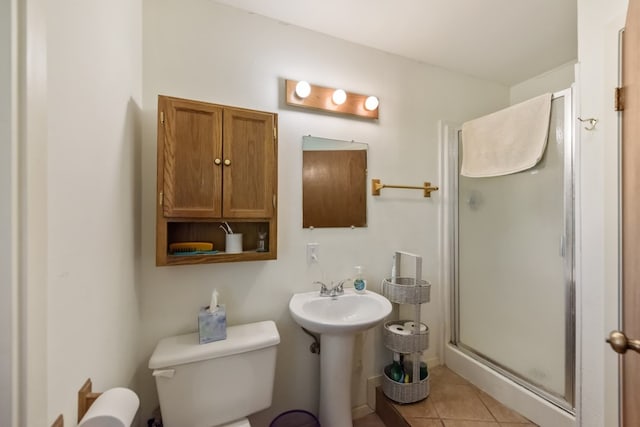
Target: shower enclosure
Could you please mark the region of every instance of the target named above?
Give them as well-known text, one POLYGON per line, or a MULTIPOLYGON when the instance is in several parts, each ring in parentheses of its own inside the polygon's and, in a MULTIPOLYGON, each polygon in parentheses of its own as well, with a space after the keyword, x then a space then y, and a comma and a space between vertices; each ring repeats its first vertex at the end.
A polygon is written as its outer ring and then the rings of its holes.
POLYGON ((460 132, 456 132, 457 140, 448 142, 448 179, 450 186, 449 239, 451 298, 451 346, 477 363, 543 398, 549 404, 570 414, 574 414, 575 364, 574 228, 573 149, 571 119, 571 89, 553 94, 547 147, 542 159, 534 168, 515 174, 486 178, 468 178, 459 174, 462 156, 460 132))

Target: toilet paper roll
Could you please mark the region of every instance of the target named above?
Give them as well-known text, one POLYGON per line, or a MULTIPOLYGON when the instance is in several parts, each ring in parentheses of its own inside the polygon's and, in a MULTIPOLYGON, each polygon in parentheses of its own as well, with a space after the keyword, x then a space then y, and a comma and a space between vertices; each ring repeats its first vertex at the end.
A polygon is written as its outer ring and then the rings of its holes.
POLYGON ((131 427, 133 421, 139 406, 139 398, 134 392, 126 388, 113 388, 101 394, 90 407, 78 425, 78 427, 131 427))
MULTIPOLYGON (((404 328, 410 332, 412 332, 414 328, 415 322, 405 322, 403 326, 404 326, 404 328)), ((426 325, 422 323, 420 323, 419 333, 420 332, 425 332, 427 329, 426 325)))
POLYGON ((406 328, 402 325, 396 324, 391 324, 393 325, 389 325, 389 330, 394 333, 401 335, 410 335, 411 333, 410 331, 405 329, 406 328))

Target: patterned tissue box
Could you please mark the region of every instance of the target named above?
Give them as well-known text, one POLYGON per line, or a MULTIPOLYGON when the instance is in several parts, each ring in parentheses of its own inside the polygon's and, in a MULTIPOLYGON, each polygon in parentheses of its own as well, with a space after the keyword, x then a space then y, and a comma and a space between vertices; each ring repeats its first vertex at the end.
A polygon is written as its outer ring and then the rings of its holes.
POLYGON ((209 312, 209 307, 205 307, 201 308, 198 316, 199 334, 199 343, 203 344, 215 341, 223 340, 227 338, 226 329, 226 311, 224 305, 218 305, 214 311, 209 312))

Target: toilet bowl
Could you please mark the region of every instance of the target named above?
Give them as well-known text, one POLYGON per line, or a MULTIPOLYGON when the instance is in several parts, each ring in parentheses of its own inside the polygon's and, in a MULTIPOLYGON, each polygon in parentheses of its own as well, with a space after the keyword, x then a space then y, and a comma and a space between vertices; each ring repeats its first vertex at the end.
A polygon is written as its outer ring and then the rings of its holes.
POLYGON ((275 324, 272 320, 248 324, 227 327, 227 339, 206 344, 199 344, 198 333, 187 334, 163 338, 157 344, 148 365, 155 377, 164 427, 250 427, 247 416, 271 406, 277 348, 280 338, 275 324))

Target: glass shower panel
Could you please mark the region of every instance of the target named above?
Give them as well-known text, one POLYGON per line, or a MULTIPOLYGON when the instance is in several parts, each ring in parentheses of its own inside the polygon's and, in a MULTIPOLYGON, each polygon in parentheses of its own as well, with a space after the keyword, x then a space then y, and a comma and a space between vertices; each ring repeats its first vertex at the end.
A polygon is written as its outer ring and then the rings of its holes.
POLYGON ((557 396, 565 396, 566 289, 564 256, 565 210, 565 189, 564 96, 552 100, 550 131, 547 148, 541 161, 534 168, 518 173, 499 177, 483 178, 467 178, 459 175, 458 222, 458 279, 459 327, 458 344, 485 358, 496 365, 557 396))

